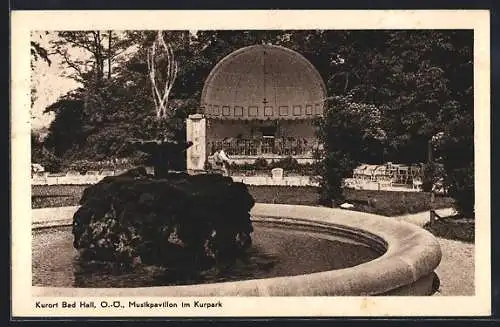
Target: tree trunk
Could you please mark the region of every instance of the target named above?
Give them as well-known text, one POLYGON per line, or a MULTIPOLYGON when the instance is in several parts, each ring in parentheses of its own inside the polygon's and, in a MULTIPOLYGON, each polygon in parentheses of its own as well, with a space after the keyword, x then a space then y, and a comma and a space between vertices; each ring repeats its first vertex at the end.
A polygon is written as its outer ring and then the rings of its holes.
POLYGON ((148 68, 152 91, 153 99, 155 103, 157 117, 158 119, 167 117, 168 100, 170 93, 178 72, 178 64, 175 59, 172 47, 164 42, 162 32, 158 31, 156 40, 153 43, 148 52, 148 68), (157 54, 157 50, 163 50, 167 57, 167 62, 166 75, 163 82, 165 85, 162 92, 159 86, 160 80, 157 81, 156 74, 157 69, 155 61, 157 54))
POLYGON ((109 30, 108 45, 108 80, 112 79, 111 78, 112 72, 112 48, 111 50, 112 44, 112 32, 113 31, 109 30))
POLYGON ((100 31, 96 31, 94 34, 95 46, 96 54, 95 52, 96 60, 96 81, 97 85, 101 85, 101 83, 103 79, 104 72, 103 71, 104 66, 103 62, 103 58, 101 46, 101 38, 100 31))

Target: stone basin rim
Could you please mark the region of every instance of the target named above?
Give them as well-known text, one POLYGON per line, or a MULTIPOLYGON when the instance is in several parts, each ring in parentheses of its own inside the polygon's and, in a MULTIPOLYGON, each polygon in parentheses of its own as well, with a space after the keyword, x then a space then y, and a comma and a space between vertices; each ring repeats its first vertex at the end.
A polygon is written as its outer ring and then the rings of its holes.
MULTIPOLYGON (((78 296, 82 297, 105 296, 359 296, 382 295, 426 295, 432 286, 434 270, 440 263, 442 253, 437 239, 429 232, 413 224, 382 216, 366 213, 333 208, 293 205, 256 203, 250 214, 256 217, 255 221, 269 220, 273 222, 292 226, 299 223, 312 226, 319 225, 329 227, 333 230, 342 230, 355 240, 375 248, 379 251, 386 249, 385 253, 373 260, 350 268, 318 272, 309 274, 206 284, 128 288, 94 288, 32 287, 32 293, 36 296, 78 296)), ((52 223, 33 224, 33 229, 68 225, 72 217, 65 220, 59 218, 52 223)))

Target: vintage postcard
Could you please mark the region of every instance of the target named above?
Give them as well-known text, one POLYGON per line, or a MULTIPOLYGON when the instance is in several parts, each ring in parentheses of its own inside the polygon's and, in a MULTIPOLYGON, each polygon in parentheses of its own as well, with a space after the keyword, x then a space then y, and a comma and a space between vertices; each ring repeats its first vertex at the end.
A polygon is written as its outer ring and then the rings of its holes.
POLYGON ((488 10, 390 11, 376 10, 148 11, 16 11, 12 12, 11 120, 12 168, 12 317, 261 317, 486 316, 491 314, 490 211, 490 27, 488 10))

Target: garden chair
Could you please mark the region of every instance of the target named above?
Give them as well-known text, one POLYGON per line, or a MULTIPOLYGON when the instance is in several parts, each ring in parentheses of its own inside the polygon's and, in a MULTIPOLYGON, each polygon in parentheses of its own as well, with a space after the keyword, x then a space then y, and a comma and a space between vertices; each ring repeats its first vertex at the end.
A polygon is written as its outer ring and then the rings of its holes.
POLYGON ((408 184, 410 175, 409 167, 405 166, 401 166, 403 167, 399 167, 398 171, 399 177, 400 175, 400 180, 402 184, 408 184))
POLYGON ((384 176, 380 179, 379 183, 381 191, 382 190, 386 190, 392 188, 393 184, 393 178, 390 176, 384 176))

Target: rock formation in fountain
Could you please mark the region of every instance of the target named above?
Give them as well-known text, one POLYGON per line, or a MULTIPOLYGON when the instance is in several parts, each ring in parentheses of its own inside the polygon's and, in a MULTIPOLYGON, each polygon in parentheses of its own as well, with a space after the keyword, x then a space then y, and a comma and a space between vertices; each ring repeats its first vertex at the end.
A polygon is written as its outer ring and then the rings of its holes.
POLYGON ((189 175, 184 172, 168 172, 168 154, 174 151, 182 151, 191 145, 160 142, 142 142, 140 146, 142 150, 146 149, 153 154, 155 162, 155 176, 148 175, 143 167, 133 169, 121 175, 108 177, 86 189, 80 201, 81 206, 73 218, 74 247, 79 250, 82 258, 89 261, 108 261, 127 265, 140 263, 160 265, 176 269, 207 267, 216 261, 232 258, 252 244, 250 235, 253 230, 249 212, 255 203, 245 184, 233 182, 231 178, 216 174, 189 175))

